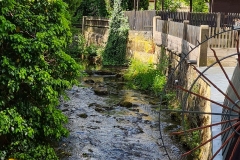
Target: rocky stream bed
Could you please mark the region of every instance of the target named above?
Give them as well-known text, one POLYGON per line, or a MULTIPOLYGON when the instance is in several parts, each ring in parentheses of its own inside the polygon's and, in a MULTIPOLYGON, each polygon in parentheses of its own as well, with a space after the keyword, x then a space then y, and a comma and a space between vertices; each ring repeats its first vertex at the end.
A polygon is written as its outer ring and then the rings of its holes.
MULTIPOLYGON (((61 103, 60 108, 69 119, 69 122, 66 127, 71 131, 69 137, 62 139, 57 148, 59 154, 63 160, 118 160, 167 160, 169 159, 164 149, 160 138, 157 106, 157 99, 145 94, 132 90, 126 89, 123 81, 121 81, 122 77, 118 74, 111 74, 95 72, 92 76, 86 77, 82 81, 80 86, 75 86, 66 92, 71 100, 61 103)), ((165 145, 172 160, 179 160, 180 151, 171 139, 163 131, 163 136, 165 145)))

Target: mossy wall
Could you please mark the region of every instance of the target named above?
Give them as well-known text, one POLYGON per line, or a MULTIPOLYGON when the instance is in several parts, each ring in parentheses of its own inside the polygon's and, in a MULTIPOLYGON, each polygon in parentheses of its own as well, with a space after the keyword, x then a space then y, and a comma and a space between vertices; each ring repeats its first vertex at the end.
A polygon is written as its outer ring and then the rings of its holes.
MULTIPOLYGON (((130 31, 129 36, 127 50, 128 56, 145 62, 150 62, 156 64, 161 63, 160 59, 162 47, 154 43, 152 37, 152 32, 140 31, 130 31)), ((172 76, 173 84, 176 79, 185 88, 190 88, 192 84, 193 86, 192 92, 193 91, 205 97, 210 98, 210 86, 207 82, 200 78, 193 84, 194 80, 196 79, 198 75, 196 71, 191 67, 190 67, 188 63, 184 61, 177 69, 174 73, 173 78, 172 76)), ((186 107, 191 110, 199 111, 204 112, 211 112, 210 102, 200 99, 202 98, 190 95, 186 100, 187 102, 186 107)), ((180 57, 170 50, 164 49, 165 54, 169 57, 170 66, 169 71, 176 67, 180 60, 180 57)), ((200 148, 199 160, 206 159, 210 159, 208 158, 211 154, 211 143, 209 143, 200 148)), ((211 122, 211 115, 199 115, 194 119, 202 126, 209 125, 211 122)), ((202 130, 201 133, 202 141, 205 141, 211 138, 211 131, 209 127, 202 130)), ((180 91, 178 95, 179 100, 184 99, 185 93, 180 91)), ((169 73, 171 72, 166 72, 169 73)))

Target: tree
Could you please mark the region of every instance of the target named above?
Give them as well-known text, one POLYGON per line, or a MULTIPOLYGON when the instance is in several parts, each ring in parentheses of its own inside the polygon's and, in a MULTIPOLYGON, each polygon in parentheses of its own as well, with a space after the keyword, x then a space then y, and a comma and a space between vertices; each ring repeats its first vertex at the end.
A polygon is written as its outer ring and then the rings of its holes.
POLYGON ((71 15, 71 16, 75 15, 77 9, 80 5, 83 0, 63 0, 64 2, 68 4, 68 10, 71 15))
MULTIPOLYGON (((164 0, 164 6, 163 6, 165 11, 169 11, 174 12, 178 10, 181 6, 181 4, 182 0, 164 0)), ((157 1, 156 4, 156 8, 157 10, 161 10, 162 8, 162 1, 157 1)))
MULTIPOLYGON (((122 4, 121 5, 124 11, 125 10, 133 10, 134 8, 134 0, 122 0, 122 4)), ((148 10, 149 2, 149 0, 135 0, 136 6, 138 2, 138 9, 141 10, 148 10)))
POLYGON ((121 4, 121 0, 114 0, 114 9, 112 15, 111 14, 109 33, 108 40, 102 56, 103 56, 103 65, 121 65, 125 63, 126 51, 127 42, 129 26, 128 22, 124 15, 122 11, 121 4))
MULTIPOLYGON (((195 12, 208 12, 209 10, 207 5, 205 4, 209 1, 207 0, 192 0, 192 11, 195 12)), ((188 0, 184 0, 184 1, 186 5, 190 5, 190 1, 188 0)))
POLYGON ((77 83, 76 79, 79 75, 80 67, 65 51, 66 46, 71 42, 71 34, 69 24, 69 15, 67 9, 67 5, 60 0, 40 0, 36 1, 32 0, 4 0, 0 2, 0 90, 0 159, 6 159, 10 158, 21 159, 44 159, 48 160, 57 159, 54 149, 50 147, 49 143, 68 135, 68 130, 63 126, 68 120, 57 107, 59 104, 59 98, 64 94, 66 89, 77 83))

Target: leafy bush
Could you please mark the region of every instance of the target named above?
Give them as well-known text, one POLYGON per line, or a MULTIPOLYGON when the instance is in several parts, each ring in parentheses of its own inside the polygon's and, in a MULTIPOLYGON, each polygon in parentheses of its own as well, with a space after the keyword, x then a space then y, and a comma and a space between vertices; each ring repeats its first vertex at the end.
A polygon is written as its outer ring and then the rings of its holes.
POLYGON ((144 63, 138 60, 133 59, 132 58, 131 63, 128 69, 124 75, 124 78, 128 81, 130 86, 135 89, 153 91, 156 95, 161 92, 165 84, 166 80, 166 79, 165 75, 163 75, 161 70, 155 69, 153 65, 149 63, 144 63))
POLYGON ((75 34, 77 35, 73 36, 72 41, 72 43, 68 46, 66 50, 69 54, 72 57, 76 59, 78 59, 82 56, 80 55, 85 55, 86 53, 86 44, 85 46, 86 40, 85 41, 84 36, 81 34, 75 34))
POLYGON ((122 11, 121 6, 121 0, 115 0, 114 3, 114 8, 110 21, 110 27, 108 40, 104 51, 103 54, 103 65, 121 65, 125 63, 126 51, 128 34, 129 26, 128 22, 122 11))
POLYGON ((68 136, 68 130, 62 125, 67 122, 67 118, 62 113, 56 106, 59 105, 59 97, 64 94, 66 89, 77 83, 76 79, 79 75, 81 67, 67 54, 64 52, 71 41, 71 35, 66 4, 59 0, 52 1, 40 0, 36 1, 26 0, 4 0, 0 2, 0 90, 0 159, 6 159, 10 158, 21 159, 57 159, 53 149, 49 146, 49 142, 57 140, 64 136, 68 136))

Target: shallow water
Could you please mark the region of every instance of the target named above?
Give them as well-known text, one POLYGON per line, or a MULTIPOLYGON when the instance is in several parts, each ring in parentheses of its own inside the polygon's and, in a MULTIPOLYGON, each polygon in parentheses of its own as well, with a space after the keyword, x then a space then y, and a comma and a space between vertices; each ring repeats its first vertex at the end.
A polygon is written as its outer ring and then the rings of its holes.
MULTIPOLYGON (((125 89, 121 81, 121 85, 116 85, 117 82, 113 75, 107 76, 92 75, 94 76, 86 78, 94 81, 94 83, 89 84, 83 83, 83 87, 74 86, 72 89, 67 91, 70 100, 61 104, 60 108, 69 118, 69 122, 66 127, 71 131, 69 137, 62 139, 57 149, 62 159, 67 160, 95 159, 100 160, 120 160, 124 159, 143 160, 149 159, 160 160, 167 160, 168 158, 164 149, 163 149, 159 131, 158 112, 156 112, 156 105, 152 105, 148 102, 154 101, 153 97, 148 96, 132 90, 125 89), (98 83, 107 88, 108 94, 106 95, 96 95, 94 91, 94 87, 98 83), (130 102, 130 106, 121 106, 122 101, 130 102), (112 88, 116 87, 115 90, 112 88)), ((179 159, 180 151, 167 134, 163 134, 164 141, 170 155, 171 159, 179 159)))

